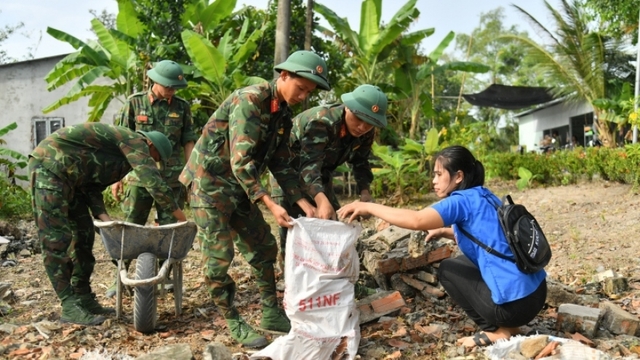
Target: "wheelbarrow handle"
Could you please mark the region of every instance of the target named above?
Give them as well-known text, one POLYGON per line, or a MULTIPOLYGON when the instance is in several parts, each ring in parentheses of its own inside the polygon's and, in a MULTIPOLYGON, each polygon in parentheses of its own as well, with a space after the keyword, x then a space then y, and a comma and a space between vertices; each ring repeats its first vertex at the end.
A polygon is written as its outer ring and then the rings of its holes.
POLYGON ((137 280, 128 278, 127 269, 120 269, 120 278, 123 285, 135 287, 136 286, 143 286, 148 285, 157 284, 164 281, 171 265, 177 261, 169 257, 169 259, 165 259, 158 273, 155 277, 144 279, 137 280))

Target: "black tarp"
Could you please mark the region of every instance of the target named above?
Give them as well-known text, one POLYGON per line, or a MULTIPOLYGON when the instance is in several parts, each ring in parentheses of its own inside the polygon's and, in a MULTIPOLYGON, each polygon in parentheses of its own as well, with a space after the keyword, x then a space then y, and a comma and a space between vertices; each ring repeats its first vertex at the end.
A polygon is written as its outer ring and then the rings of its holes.
POLYGON ((462 94, 465 100, 475 106, 487 107, 491 107, 509 110, 517 110, 548 102, 554 99, 548 88, 541 87, 512 86, 493 84, 486 89, 479 93, 473 94, 462 94))

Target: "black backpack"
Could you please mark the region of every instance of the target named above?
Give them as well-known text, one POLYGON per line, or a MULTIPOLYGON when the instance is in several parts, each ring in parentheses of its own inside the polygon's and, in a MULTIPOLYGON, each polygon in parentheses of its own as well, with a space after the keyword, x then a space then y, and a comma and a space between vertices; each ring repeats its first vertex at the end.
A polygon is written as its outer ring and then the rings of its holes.
POLYGON ((470 239, 489 253, 504 259, 515 263, 521 272, 529 274, 537 272, 545 267, 549 262, 552 256, 552 252, 548 242, 540 226, 532 214, 531 215, 523 205, 514 203, 510 195, 506 195, 503 199, 501 206, 486 198, 496 208, 501 226, 505 234, 509 246, 515 258, 507 256, 489 247, 460 227, 460 230, 470 239))

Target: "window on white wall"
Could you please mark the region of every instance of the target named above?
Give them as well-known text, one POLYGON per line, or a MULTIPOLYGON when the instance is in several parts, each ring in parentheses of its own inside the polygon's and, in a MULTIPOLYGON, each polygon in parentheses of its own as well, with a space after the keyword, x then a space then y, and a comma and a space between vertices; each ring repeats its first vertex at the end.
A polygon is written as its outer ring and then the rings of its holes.
POLYGON ((64 118, 60 117, 33 117, 32 120, 32 130, 33 146, 34 148, 45 138, 60 128, 64 127, 64 118))

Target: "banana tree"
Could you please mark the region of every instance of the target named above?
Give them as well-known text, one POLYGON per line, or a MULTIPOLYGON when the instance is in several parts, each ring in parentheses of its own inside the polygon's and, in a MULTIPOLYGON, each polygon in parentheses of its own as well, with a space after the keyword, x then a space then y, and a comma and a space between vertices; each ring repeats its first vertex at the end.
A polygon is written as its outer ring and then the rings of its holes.
MULTIPOLYGON (((98 37, 97 41, 84 42, 71 35, 53 28, 48 28, 47 32, 56 39, 66 42, 73 46, 77 51, 62 59, 45 77, 50 91, 75 80, 71 89, 61 98, 42 110, 46 113, 84 97, 89 97, 90 110, 88 121, 99 121, 110 103, 115 99, 121 100, 132 93, 145 87, 145 74, 151 60, 166 56, 176 44, 158 44, 151 49, 146 45, 151 42, 146 38, 147 26, 140 21, 136 5, 132 0, 118 0, 118 14, 116 20, 116 29, 108 29, 97 19, 91 20, 92 28, 98 37), (109 79, 105 85, 104 79, 109 79)), ((189 4, 180 20, 185 26, 190 26, 201 31, 210 31, 220 24, 221 20, 230 16, 236 4, 236 0, 217 0, 210 4, 208 0, 200 0, 189 4)))
POLYGON ((448 71, 457 71, 477 73, 487 73, 490 68, 485 65, 473 62, 450 62, 438 65, 440 58, 455 36, 455 32, 449 32, 436 48, 426 57, 416 56, 413 47, 408 47, 402 41, 398 54, 404 54, 403 64, 396 69, 394 75, 397 100, 403 100, 407 104, 404 108, 408 109, 410 117, 409 139, 415 139, 419 128, 421 115, 427 118, 436 116, 433 103, 436 97, 435 90, 435 75, 448 71))
POLYGON ((388 146, 379 145, 375 142, 372 147, 372 152, 379 160, 375 161, 381 166, 374 169, 374 177, 382 181, 386 180, 388 190, 393 192, 392 198, 398 200, 400 204, 403 204, 410 191, 416 189, 410 189, 408 186, 412 174, 417 174, 420 167, 418 159, 405 156, 403 151, 391 151, 388 146))
POLYGON ((216 47, 211 39, 190 30, 185 30, 181 35, 186 49, 193 63, 193 73, 194 81, 190 82, 189 91, 199 94, 201 101, 193 107, 193 111, 203 108, 215 109, 229 96, 234 89, 253 83, 267 81, 261 78, 246 76, 241 71, 242 65, 250 60, 264 31, 265 27, 256 30, 249 34, 248 30, 249 22, 246 18, 239 34, 234 34, 230 28, 219 41, 216 47))
POLYGON ((100 121, 106 109, 112 100, 121 98, 129 95, 136 84, 141 67, 135 48, 131 46, 132 39, 140 32, 144 25, 137 20, 131 2, 124 0, 118 1, 119 11, 117 18, 117 27, 121 30, 108 29, 97 19, 91 20, 92 28, 98 37, 97 41, 84 42, 69 34, 51 27, 47 27, 47 33, 57 39, 66 42, 72 46, 76 51, 68 55, 55 65, 53 69, 46 75, 47 89, 51 91, 71 82, 76 82, 65 95, 43 109, 44 114, 50 112, 72 102, 84 97, 89 97, 89 105, 91 109, 87 121, 93 122, 100 121), (104 79, 110 79, 105 85, 104 79))
MULTIPOLYGON (((18 175, 15 173, 17 169, 24 169, 28 163, 28 157, 16 151, 4 147, 0 147, 0 169, 5 168, 7 178, 11 183, 15 183, 14 178, 19 180, 28 181, 27 177, 23 175, 18 175)), ((13 122, 5 127, 0 129, 0 145, 6 145, 6 141, 2 137, 11 131, 17 129, 17 123, 13 122)))
POLYGON ((334 38, 351 56, 347 61, 347 65, 351 73, 347 81, 353 81, 345 87, 352 87, 365 83, 377 85, 383 83, 391 70, 384 67, 389 65, 391 61, 386 61, 392 53, 395 47, 401 42, 406 45, 414 45, 419 43, 425 38, 433 34, 435 30, 431 28, 408 33, 409 28, 419 16, 419 10, 415 7, 417 0, 409 0, 385 25, 381 24, 382 0, 364 0, 361 5, 360 24, 359 33, 352 30, 346 18, 342 18, 329 8, 317 2, 314 3, 314 10, 320 14, 329 22, 334 31, 321 27, 320 29, 323 33, 334 38))

